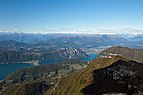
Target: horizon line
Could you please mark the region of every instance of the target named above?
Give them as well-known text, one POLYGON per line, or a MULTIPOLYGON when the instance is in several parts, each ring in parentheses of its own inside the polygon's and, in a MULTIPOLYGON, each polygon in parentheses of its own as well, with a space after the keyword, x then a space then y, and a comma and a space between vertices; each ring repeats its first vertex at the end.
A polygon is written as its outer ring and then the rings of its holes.
POLYGON ((33 34, 90 34, 92 35, 97 34, 101 34, 99 35, 104 34, 109 34, 107 35, 116 34, 132 34, 136 35, 143 34, 143 29, 132 28, 128 28, 114 29, 101 29, 87 30, 80 30, 74 29, 68 28, 70 29, 66 28, 59 28, 61 29, 49 30, 45 30, 37 32, 29 32, 21 31, 17 29, 16 31, 12 30, 0 30, 0 33, 18 33, 33 34))

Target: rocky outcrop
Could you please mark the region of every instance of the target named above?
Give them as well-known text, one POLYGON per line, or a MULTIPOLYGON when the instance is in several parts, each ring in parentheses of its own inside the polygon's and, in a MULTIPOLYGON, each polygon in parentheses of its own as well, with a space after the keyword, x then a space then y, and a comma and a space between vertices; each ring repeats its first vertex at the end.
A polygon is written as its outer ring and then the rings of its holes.
POLYGON ((13 63, 28 63, 35 64, 35 63, 37 64, 41 62, 45 62, 49 60, 57 60, 72 59, 77 59, 89 57, 89 56, 80 49, 72 48, 64 48, 66 49, 62 49, 52 52, 22 52, 7 50, 0 50, 0 64, 13 63))
POLYGON ((63 57, 61 58, 75 59, 86 58, 90 56, 88 55, 80 49, 76 48, 61 48, 63 49, 59 49, 59 50, 55 52, 55 54, 59 54, 59 56, 63 57))

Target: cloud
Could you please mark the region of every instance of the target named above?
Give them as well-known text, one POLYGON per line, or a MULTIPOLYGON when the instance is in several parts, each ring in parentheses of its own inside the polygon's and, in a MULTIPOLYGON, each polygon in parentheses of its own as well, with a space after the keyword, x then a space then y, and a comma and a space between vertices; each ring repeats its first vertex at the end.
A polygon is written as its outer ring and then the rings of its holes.
MULTIPOLYGON (((45 29, 41 32, 35 31, 37 32, 32 32, 34 33, 38 33, 45 34, 50 33, 50 34, 54 33, 59 34, 135 34, 133 35, 143 34, 143 30, 129 28, 119 29, 100 29, 86 30, 81 30, 69 28, 61 28, 59 29, 45 29)), ((11 30, 0 30, 0 32, 4 32, 7 33, 5 32, 18 33, 33 33, 31 32, 23 32, 22 29, 15 28, 11 30)))
POLYGON ((12 29, 0 29, 0 32, 11 33, 19 33, 24 32, 20 29, 16 28, 12 29))
POLYGON ((101 29, 87 30, 81 30, 73 29, 63 28, 59 28, 61 29, 50 30, 46 30, 46 29, 42 31, 44 32, 41 32, 46 34, 47 33, 58 33, 73 34, 136 34, 134 35, 139 34, 143 34, 143 30, 135 29, 128 28, 120 29, 101 29))
POLYGON ((80 30, 72 29, 65 28, 61 28, 59 29, 48 30, 46 29, 41 32, 43 33, 76 33, 80 30))
POLYGON ((0 30, 0 32, 10 32, 7 30, 0 30))
POLYGON ((19 31, 19 29, 15 28, 16 29, 12 29, 15 31, 19 31))

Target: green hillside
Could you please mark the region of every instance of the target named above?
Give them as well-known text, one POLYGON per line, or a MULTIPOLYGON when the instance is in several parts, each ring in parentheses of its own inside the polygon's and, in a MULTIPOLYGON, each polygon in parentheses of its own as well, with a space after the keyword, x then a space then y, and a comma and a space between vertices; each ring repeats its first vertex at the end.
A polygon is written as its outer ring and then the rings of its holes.
POLYGON ((51 91, 49 92, 48 90, 47 93, 44 95, 84 95, 81 92, 81 90, 87 86, 92 83, 93 79, 93 71, 99 69, 106 67, 110 65, 120 59, 126 60, 125 59, 115 56, 117 57, 109 58, 111 59, 107 58, 99 58, 95 59, 89 63, 89 65, 83 70, 70 75, 65 77, 61 79, 59 83, 58 83, 56 88, 52 90, 52 93, 50 93, 51 91))

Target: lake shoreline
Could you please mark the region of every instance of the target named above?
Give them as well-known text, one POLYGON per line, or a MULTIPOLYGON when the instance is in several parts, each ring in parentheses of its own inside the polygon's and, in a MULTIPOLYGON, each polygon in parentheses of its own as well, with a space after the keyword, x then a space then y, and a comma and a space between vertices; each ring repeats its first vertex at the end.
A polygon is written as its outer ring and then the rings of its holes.
POLYGON ((63 61, 70 60, 83 60, 88 62, 92 60, 97 57, 98 54, 91 54, 93 55, 89 55, 91 56, 87 58, 75 59, 71 59, 57 60, 50 60, 43 62, 41 62, 37 61, 39 62, 38 65, 37 64, 33 64, 35 65, 25 62, 14 63, 2 64, 0 62, 0 81, 1 81, 9 74, 18 70, 31 67, 36 66, 42 65, 47 64, 52 64, 63 61))

